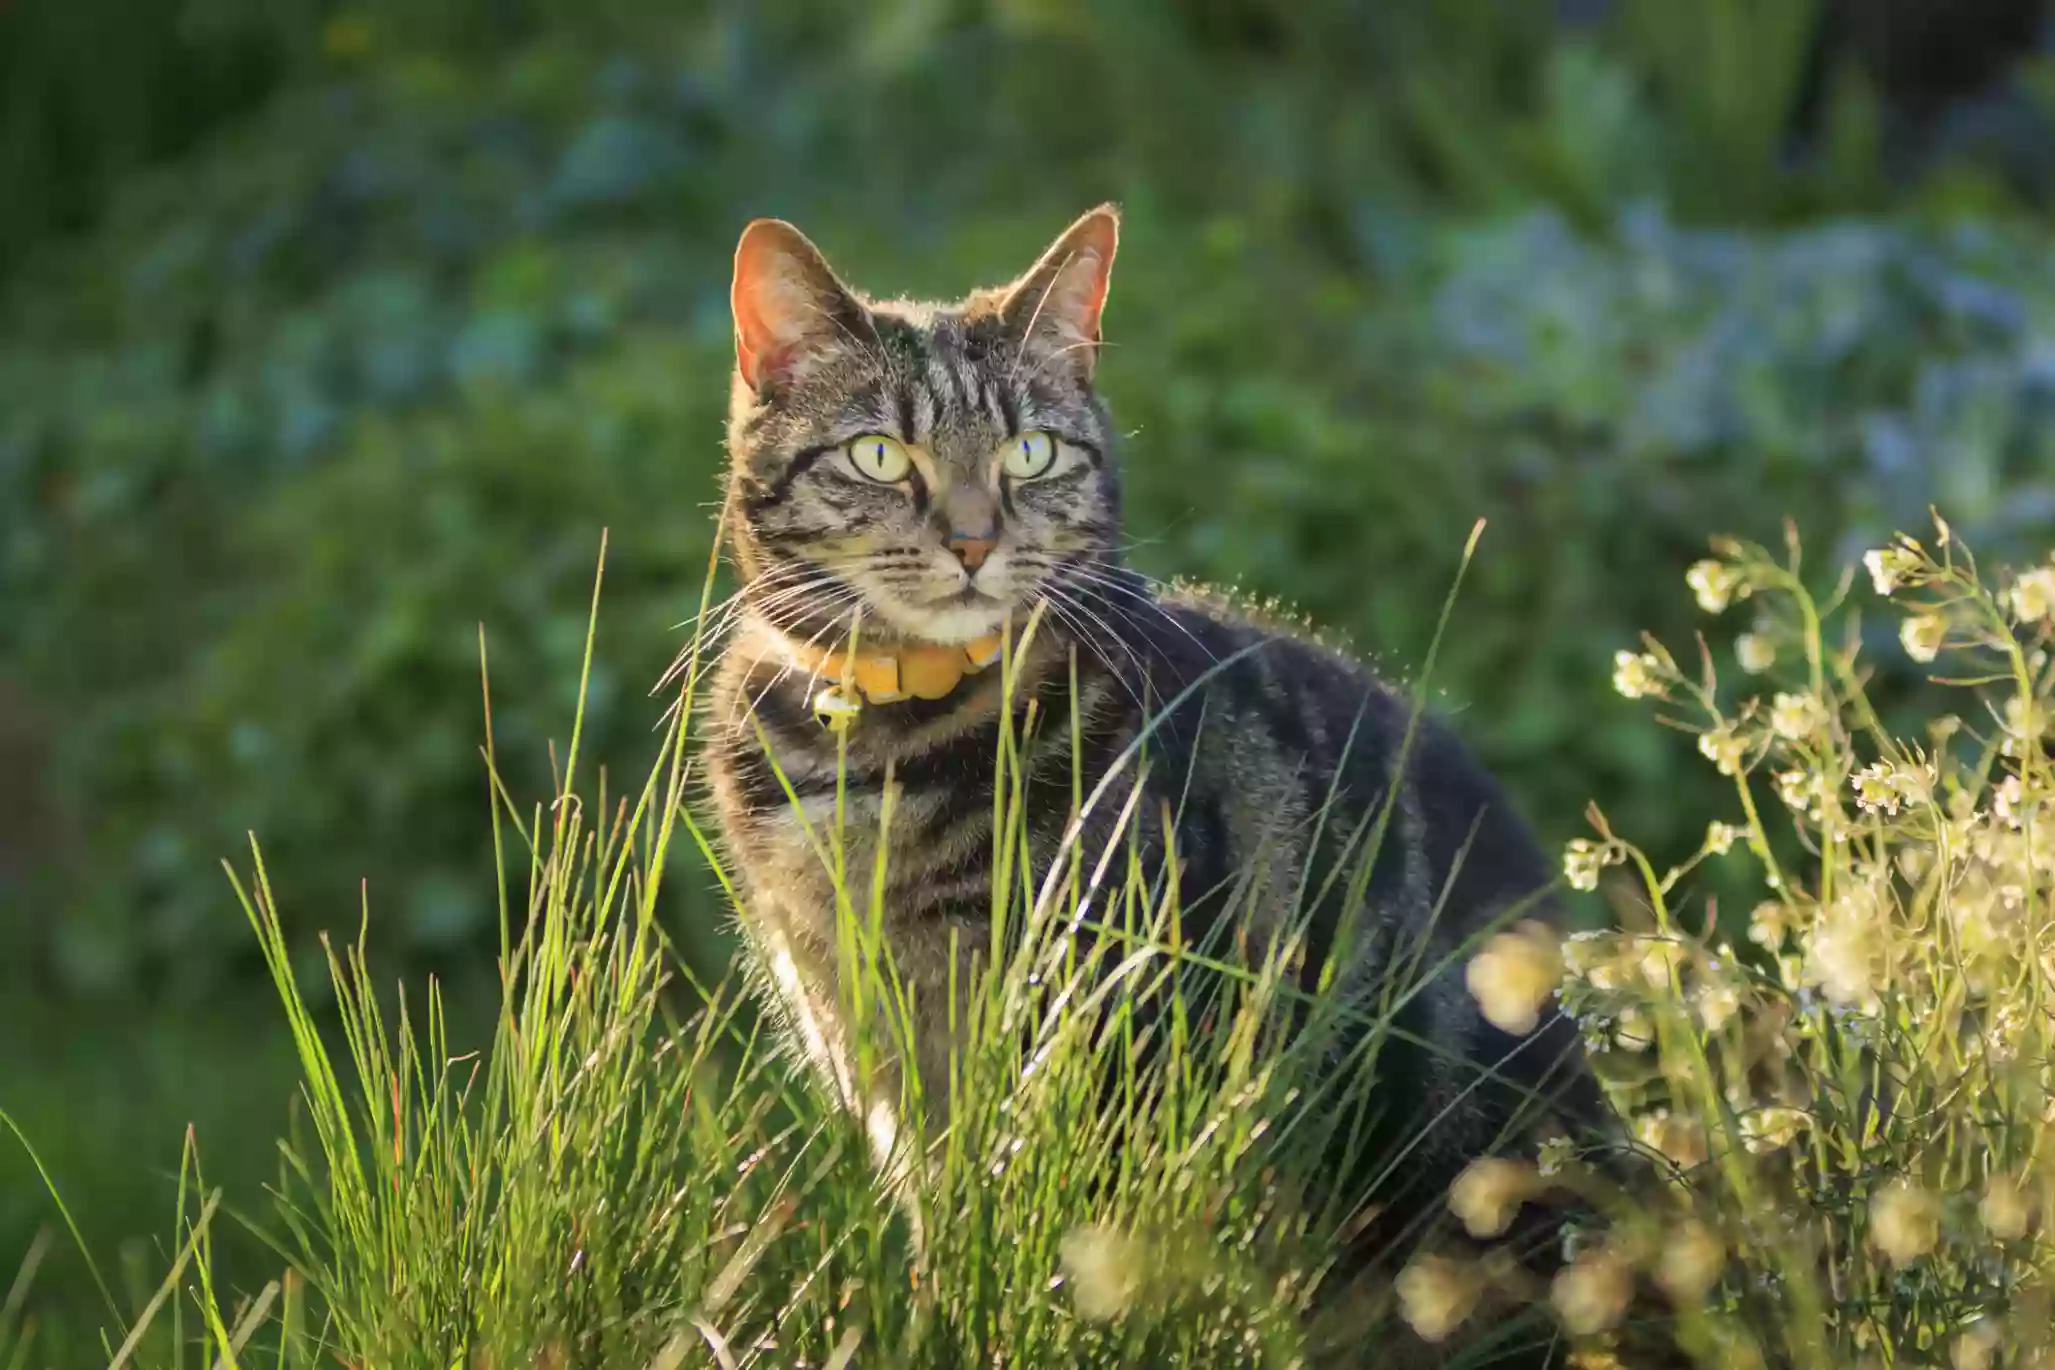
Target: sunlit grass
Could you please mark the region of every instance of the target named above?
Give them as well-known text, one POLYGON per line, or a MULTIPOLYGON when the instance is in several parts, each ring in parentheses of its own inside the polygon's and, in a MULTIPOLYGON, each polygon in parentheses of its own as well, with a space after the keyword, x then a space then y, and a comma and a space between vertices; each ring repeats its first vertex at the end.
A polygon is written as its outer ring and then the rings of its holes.
MULTIPOLYGON (((890 1163, 877 1164, 878 1126, 838 1105, 733 986, 700 987, 667 945, 657 914, 684 843, 720 862, 691 804, 699 665, 683 671, 655 766, 628 795, 581 774, 576 718, 552 796, 522 809, 499 782, 488 704, 484 752, 500 868, 502 1006, 488 1044, 455 1053, 438 989, 374 994, 362 945, 325 948, 344 1030, 323 1034, 295 978, 290 921, 257 848, 235 884, 278 987, 306 1082, 270 1201, 255 1213, 224 1213, 188 1146, 167 1276, 139 1310, 110 1305, 104 1361, 148 1365, 366 1366, 1345 1365, 1418 1329, 1464 1351, 1564 1338, 1587 1365, 1638 1364, 1637 1347, 1669 1341, 1695 1366, 2035 1365, 2048 1329, 2050 939, 2054 571, 2037 567, 1988 587, 1945 529, 1933 550, 1906 540, 1872 558, 1875 587, 1909 603, 1903 646, 1959 683, 1969 706, 1913 743, 1894 738, 1868 703, 1857 637, 1832 633, 1857 598, 1852 577, 1815 599, 1796 558, 1732 544, 1690 577, 1703 607, 1754 614, 1737 652, 1754 692, 1723 686, 1712 649, 1692 673, 1656 643, 1615 663, 1621 690, 1663 702, 1735 789, 1695 862, 1660 873, 1605 820, 1565 856, 1570 884, 1609 884, 1634 925, 1557 944, 1534 923, 1492 931, 1467 947, 1469 985, 1496 1020, 1517 1021, 1561 985, 1622 1121, 1617 1147, 1575 1138, 1467 1171, 1447 1206, 1474 1244, 1430 1243, 1398 1277, 1340 1289, 1329 1267, 1361 1197, 1316 1182, 1377 1106, 1372 1076, 1398 1003, 1445 965, 1406 961, 1380 1004, 1343 1006, 1298 988, 1295 934, 1261 948, 1187 939, 1174 894, 1151 879, 1129 838, 1168 815, 1122 812, 1109 844, 1071 843, 1052 870, 1026 862, 1015 736, 999 746, 991 940, 966 952, 943 1128, 908 1048, 913 1005, 890 960, 876 869, 852 869, 835 823, 818 832, 835 881, 859 1095, 896 1098, 890 1163), (1513 1213, 1533 1201, 1574 1204, 1566 1269, 1541 1279, 1493 1248, 1513 1213), (1739 947, 1688 893, 1699 861, 1754 861, 1766 888, 1739 947), (279 1253, 279 1278, 252 1292, 216 1285, 210 1245, 221 1222, 252 1224, 279 1253), (1361 1041, 1347 1070, 1314 1067, 1344 1029, 1361 1041)), ((41 1364, 21 1314, 42 1248, 0 1297, 0 1370, 41 1364)), ((1373 810, 1331 879, 1365 881, 1384 823, 1373 810)), ((1080 813, 1107 794, 1077 775, 1080 813)))
MULTIPOLYGON (((1312 1313, 1337 1230, 1355 1215, 1351 1195, 1308 1190, 1306 1161, 1363 1129, 1378 1022, 1407 992, 1396 980, 1382 1005, 1342 1007, 1297 989, 1298 929, 1265 948, 1186 938, 1173 892, 1150 877, 1128 836, 1170 815, 1123 811, 1103 848, 1074 841, 1051 871, 1028 865, 1016 735, 1002 737, 994 799, 998 850, 989 943, 966 949, 946 1129, 932 1123, 907 1036, 914 1007, 893 968, 877 897, 884 870, 850 870, 836 825, 819 834, 836 882, 859 1073, 898 1089, 898 1157, 881 1171, 864 1124, 833 1103, 733 990, 690 984, 656 920, 673 846, 690 840, 720 867, 689 801, 698 665, 684 671, 657 763, 638 792, 618 797, 580 775, 577 719, 550 801, 521 810, 499 782, 488 689, 485 752, 499 865, 504 1003, 488 1046, 455 1054, 437 986, 381 998, 370 982, 364 945, 324 946, 343 1031, 325 1036, 298 983, 287 915, 257 846, 233 881, 277 985, 304 1073, 303 1106, 267 1208, 245 1216, 281 1255, 281 1280, 250 1297, 214 1287, 207 1251, 218 1199, 201 1193, 196 1154, 176 1225, 183 1246, 161 1293, 124 1324, 118 1356, 147 1348, 157 1364, 518 1365, 972 1364, 1298 1364, 1328 1332, 1312 1313), (1360 1042, 1353 1069, 1323 1076, 1307 1067, 1345 1024, 1360 1042)), ((1366 883, 1385 820, 1378 810, 1345 842, 1346 866, 1306 880, 1366 883)), ((1078 774, 1073 797, 1080 815, 1109 800, 1078 774)), ((1149 765, 1146 736, 1119 764, 1149 765)))

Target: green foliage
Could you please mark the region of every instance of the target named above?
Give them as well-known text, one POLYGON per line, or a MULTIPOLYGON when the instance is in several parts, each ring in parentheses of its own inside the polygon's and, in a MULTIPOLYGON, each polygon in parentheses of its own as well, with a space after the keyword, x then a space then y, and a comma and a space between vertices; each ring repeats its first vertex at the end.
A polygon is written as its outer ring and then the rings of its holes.
MULTIPOLYGON (((135 172, 185 153, 276 93, 312 87, 369 64, 449 57, 488 65, 545 48, 560 55, 687 51, 724 63, 772 52, 789 61, 780 81, 726 90, 725 116, 793 126, 821 115, 808 101, 828 94, 833 121, 917 195, 932 195, 937 172, 986 162, 1008 177, 1015 198, 1036 172, 1140 159, 1167 188, 1203 199, 1229 166, 1243 199, 1292 200, 1316 233, 1350 220, 1366 188, 1426 208, 1497 212, 1543 200, 1597 223, 1622 196, 1658 195, 1694 217, 1759 219, 1867 207, 1936 170, 1928 154, 1886 160, 1883 131, 1902 108, 1926 115, 1923 90, 1880 88, 1854 44, 1836 47, 1817 0, 1564 0, 1330 0, 1305 6, 1229 0, 1166 6, 1147 0, 902 0, 858 7, 813 0, 731 0, 685 8, 643 0, 172 0, 138 9, 122 0, 0 5, 0 274, 54 233, 94 223, 135 172), (830 76, 793 82, 792 61, 830 76)), ((1935 141, 1956 163, 1938 169, 1949 195, 1985 203, 2047 193, 2046 110, 2018 99, 1973 121, 1997 134, 1935 141)), ((2017 43, 2003 15, 1958 22, 1969 46, 2017 43)), ((1917 20, 1922 0, 1876 0, 1874 26, 1888 32, 1917 20)), ((782 163, 795 185, 821 170, 782 163)))
POLYGON ((26 249, 53 233, 88 224, 119 177, 186 150, 213 124, 251 109, 278 80, 281 53, 247 30, 200 36, 184 21, 182 3, 131 5, 114 0, 92 0, 79 4, 0 4, 0 264, 2 280, 26 249))
MULTIPOLYGON (((212 155, 127 197, 104 234, 19 297, 0 351, 0 547, 0 660, 56 735, 48 795, 74 854, 36 889, 64 915, 0 927, 15 956, 52 951, 75 983, 215 979, 241 944, 211 863, 254 827, 344 924, 369 878, 388 947, 438 958, 475 946, 489 922, 474 890, 477 719, 464 688, 476 624, 523 670, 561 665, 577 640, 578 579, 598 527, 614 529, 617 610, 591 722, 597 756, 619 757, 656 717, 639 695, 671 653, 709 544, 726 380, 725 264, 736 224, 758 206, 799 217, 858 282, 946 293, 1014 270, 1078 204, 1123 185, 1131 208, 1103 377, 1127 427, 1136 557, 1150 572, 1225 581, 1291 601, 1403 675, 1424 649, 1434 591, 1478 515, 1493 523, 1440 680, 1468 733, 1555 836, 1593 790, 1615 811, 1649 812, 1654 845, 1690 842, 1670 766, 1590 677, 1590 655, 1681 624, 1649 575, 1689 560, 1708 525, 1769 537, 1783 514, 1802 513, 1826 540, 1873 537, 1937 501, 2000 554, 2053 517, 2045 360, 2055 294, 2036 231, 1846 222, 1772 236, 1683 228, 1641 209, 1582 233, 1551 213, 1451 222, 1366 197, 1327 252, 1284 251, 1300 200, 1271 203, 1258 176, 1246 209, 1205 208, 1143 127, 1118 130, 1106 176, 1048 171, 1067 145, 1060 125, 1016 163, 961 157, 903 205, 913 170, 879 153, 932 111, 914 101, 924 67, 880 48, 868 123, 844 119, 850 69, 745 27, 673 60, 530 53, 479 73, 419 61, 294 99, 212 155), (990 212, 999 181, 1036 176, 1035 211, 990 212), (746 118, 748 90, 784 91, 777 120, 746 118)), ((1045 13, 1020 44, 1081 42, 1045 13)), ((978 38, 965 38, 965 69, 999 78, 978 38)), ((523 742, 542 731, 518 708, 503 723, 523 742)), ((1232 147, 1228 164, 1263 165, 1268 148, 1232 147)))
MULTIPOLYGON (((728 354, 724 274, 736 227, 755 212, 797 218, 861 284, 944 294, 1015 268, 1080 206, 1114 196, 1130 210, 1103 374, 1131 439, 1135 556, 1150 572, 1230 581, 1292 601, 1401 675, 1422 657, 1438 593, 1475 516, 1492 519, 1438 676, 1449 708, 1552 838, 1594 792, 1665 860, 1694 848, 1712 782, 1678 769, 1591 669, 1645 625, 1678 642, 1694 625, 1664 590, 1714 526, 1767 538, 1793 512, 1839 557, 1939 502, 1989 551, 2015 555, 2055 521, 2046 444, 2051 294, 2044 229, 2012 220, 2018 185, 2048 187, 2047 63, 2027 67, 2012 123, 1979 106, 1942 123, 1939 162, 1905 157, 1898 94, 1834 66, 1802 137, 1784 125, 1810 6, 1724 0, 1579 6, 1508 0, 1349 3, 729 0, 690 8, 628 0, 0 1, 0 962, 15 1028, 1 1033, 0 1092, 80 1198, 89 1232, 119 1235, 166 1182, 180 1126, 271 1095, 276 1053, 236 1053, 183 1020, 256 969, 213 862, 257 828, 317 924, 352 929, 367 879, 377 948, 421 966, 473 965, 491 937, 471 661, 481 621, 508 672, 557 681, 580 650, 585 574, 596 529, 613 529, 613 592, 587 725, 590 756, 639 762, 659 708, 640 696, 677 645, 708 548, 728 354), (148 989, 134 1015, 18 994, 54 966, 56 988, 148 989), (1875 211, 1779 233, 1685 226, 1875 211), (1551 8, 1609 15, 1553 25, 1551 8)), ((510 699, 498 718, 516 787, 543 789, 542 738, 562 699, 510 699)), ((0 1252, 24 1246, 44 1213, 25 1171, 0 1169, 0 1252)), ((702 872, 673 884, 680 931, 697 940, 726 920, 702 872)), ((1929 706, 1918 679, 1888 669, 1872 690, 1886 712, 1929 706)), ((53 1254, 38 1288, 72 1280, 53 1254)))

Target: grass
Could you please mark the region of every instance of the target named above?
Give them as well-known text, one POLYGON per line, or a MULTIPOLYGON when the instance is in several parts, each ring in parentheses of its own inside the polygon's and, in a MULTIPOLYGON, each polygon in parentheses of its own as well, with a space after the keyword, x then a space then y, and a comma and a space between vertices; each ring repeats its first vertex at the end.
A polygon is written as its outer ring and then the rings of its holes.
MULTIPOLYGON (((257 847, 235 882, 290 1022, 304 1093, 272 1192, 251 1209, 223 1203, 189 1146, 179 1170, 169 1273, 136 1315, 113 1314, 99 1364, 382 1366, 1340 1365, 1409 1333, 1565 1339, 1587 1365, 1629 1364, 1651 1326, 1698 1366, 2029 1365, 2047 1348, 2055 1162, 2047 1144, 2050 869, 2055 567, 2030 568, 1990 589, 1945 527, 1934 550, 1904 539, 1874 559, 1876 587, 1908 600, 1906 647, 1946 662, 1977 707, 1913 745, 1885 734, 1864 702, 1859 634, 1830 646, 1830 624, 1856 606, 1850 577, 1816 598, 1797 556, 1732 544, 1692 574, 1705 608, 1751 602, 1749 668, 1780 687, 1766 700, 1650 646, 1618 663, 1622 692, 1663 702, 1734 785, 1737 809, 1686 867, 1660 873, 1605 820, 1565 857, 1572 884, 1611 887, 1631 926, 1557 945, 1528 926, 1491 935, 1467 971, 1484 1004, 1555 992, 1583 1024, 1630 1143, 1606 1156, 1568 1144, 1471 1167, 1447 1205, 1474 1242, 1428 1247, 1396 1279, 1335 1291, 1327 1263, 1355 1200, 1306 1185, 1304 1158, 1354 1134, 1375 1102, 1362 1070, 1323 1075, 1308 1064, 1343 1026, 1362 1028, 1368 1057, 1390 1040, 1389 1010, 1437 966, 1418 966, 1362 1024, 1293 989, 1291 937, 1242 953, 1185 940, 1174 899, 1151 883, 1128 837, 1159 816, 1127 812, 1103 849, 1075 842, 1040 880, 1024 863, 1012 737, 1000 745, 992 938, 963 987, 947 1129, 935 1134, 907 1045, 910 994, 894 972, 878 914, 883 868, 853 869, 836 824, 817 833, 836 882, 859 1090, 897 1103, 889 1145, 795 1065, 734 985, 700 986, 667 944, 658 915, 674 854, 690 843, 720 861, 688 802, 704 627, 697 631, 655 766, 629 794, 581 775, 577 721, 548 801, 521 808, 499 782, 488 692, 485 752, 500 869, 501 1001, 486 1045, 461 1051, 441 991, 374 993, 364 943, 324 947, 342 1031, 325 1032, 298 979, 290 923, 257 847), (1693 874, 1711 860, 1755 860, 1768 888, 1739 949, 1691 903, 1693 874), (1528 1202, 1579 1204, 1565 1268, 1550 1281, 1525 1273, 1495 1239, 1528 1202), (277 1275, 240 1290, 217 1278, 218 1244, 233 1226, 264 1241, 277 1275)), ((13 1296, 0 1291, 0 1368, 45 1363, 13 1296)), ((1335 878, 1364 879, 1377 842, 1373 817, 1335 878)))
MULTIPOLYGON (((1054 872, 1028 869, 1013 736, 1002 741, 994 803, 1001 850, 990 945, 974 949, 960 1002, 966 1045, 949 1067, 953 1125, 925 1146, 927 1094, 907 1048, 914 1003, 893 968, 879 916, 884 869, 849 869, 839 828, 820 832, 822 856, 836 871, 859 1074, 896 1085, 902 1147, 880 1171, 869 1132, 794 1066, 732 986, 699 987, 668 945, 656 917, 674 849, 690 841, 720 866, 687 801, 698 638, 656 763, 639 790, 617 797, 581 776, 579 712, 550 800, 523 811, 500 784, 488 686, 485 755, 499 863, 502 1004, 488 1045, 457 1052, 439 987, 380 1000, 363 943, 324 947, 341 1033, 324 1032, 295 974, 300 963, 260 849, 233 881, 281 996, 303 1079, 302 1103, 268 1201, 234 1217, 278 1253, 279 1279, 237 1295, 212 1280, 211 1246, 228 1219, 192 1162, 182 1173, 176 1269, 144 1312, 109 1335, 164 1364, 843 1364, 884 1354, 895 1364, 962 1365, 1005 1351, 1025 1363, 1292 1363, 1323 1330, 1308 1317, 1334 1233, 1353 1206, 1298 1192, 1294 1158, 1361 1124, 1367 1102, 1356 1076, 1332 1083, 1318 1110, 1291 1107, 1314 1077, 1304 1061, 1341 1023, 1327 1004, 1287 1047, 1285 1027, 1308 1006, 1290 981, 1291 939, 1242 961, 1222 946, 1185 943, 1173 895, 1153 885, 1127 835, 1161 816, 1125 811, 1104 850, 1074 841, 1054 872)), ((1351 836, 1345 880, 1366 882, 1381 822, 1351 836)), ((1080 815, 1104 798, 1075 777, 1080 815)), ((1146 742, 1120 764, 1146 765, 1146 742)))
MULTIPOLYGON (((33 1144, 49 1172, 49 1188, 5 1124, 0 1124, 0 1301, 31 1249, 40 1252, 18 1312, 36 1324, 34 1364, 68 1366, 106 1360, 95 1330, 109 1315, 80 1250, 94 1253, 121 1307, 133 1312, 154 1292, 173 1254, 165 1241, 188 1127, 205 1142, 210 1170, 227 1182, 227 1201, 245 1207, 262 1201, 262 1179, 273 1167, 274 1139, 286 1126, 298 1068, 280 1033, 275 996, 246 992, 173 1008, 70 999, 24 985, 0 997, 0 1106, 33 1144), (50 1200, 51 1187, 64 1198, 84 1240, 74 1243, 50 1200)), ((222 1270, 256 1278, 277 1262, 252 1236, 231 1224, 223 1230, 216 1261, 222 1270)))

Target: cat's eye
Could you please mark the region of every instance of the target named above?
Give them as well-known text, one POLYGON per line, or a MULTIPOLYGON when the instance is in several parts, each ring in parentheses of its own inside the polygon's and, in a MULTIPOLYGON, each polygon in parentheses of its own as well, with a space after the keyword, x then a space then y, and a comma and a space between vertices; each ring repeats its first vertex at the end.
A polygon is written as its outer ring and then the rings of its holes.
POLYGON ((880 434, 870 434, 856 439, 847 445, 848 458, 859 474, 878 482, 892 484, 905 480, 911 470, 911 458, 902 444, 892 437, 880 434))
POLYGON ((1012 440, 1004 451, 1002 465, 1006 475, 1016 480, 1031 480, 1048 474, 1055 464, 1058 451, 1057 444, 1050 434, 1038 430, 1020 434, 1012 440))

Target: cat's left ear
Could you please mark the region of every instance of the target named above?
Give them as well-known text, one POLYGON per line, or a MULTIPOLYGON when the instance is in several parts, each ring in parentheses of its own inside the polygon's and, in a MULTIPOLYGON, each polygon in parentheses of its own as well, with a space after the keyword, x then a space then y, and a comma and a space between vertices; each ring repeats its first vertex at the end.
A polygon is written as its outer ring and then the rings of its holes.
POLYGON ((1067 229, 1025 276, 1007 291, 1000 308, 1008 324, 1030 349, 1050 351, 1064 358, 1083 378, 1091 376, 1101 338, 1100 324, 1118 240, 1119 210, 1110 202, 1087 212, 1067 229))

